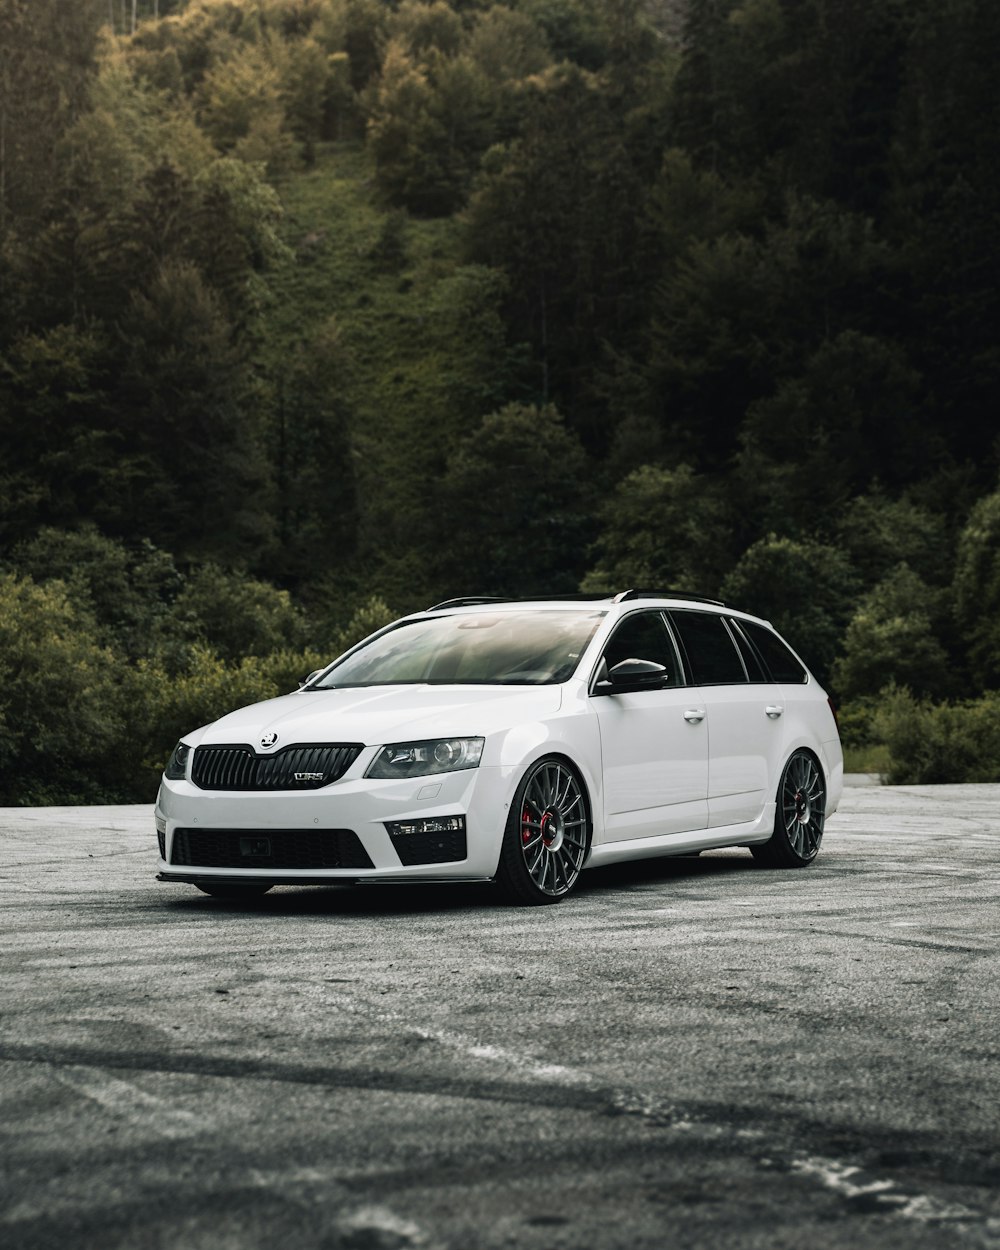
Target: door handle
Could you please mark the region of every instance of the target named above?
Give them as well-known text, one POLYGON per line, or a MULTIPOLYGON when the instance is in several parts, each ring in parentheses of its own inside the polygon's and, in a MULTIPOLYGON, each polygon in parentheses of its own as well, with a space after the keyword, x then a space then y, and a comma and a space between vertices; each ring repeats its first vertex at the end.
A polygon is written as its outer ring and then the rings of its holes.
POLYGON ((684 713, 684 718, 688 723, 695 724, 703 720, 706 714, 705 709, 699 708, 689 708, 684 713))
POLYGON ((783 705, 767 705, 765 708, 765 712, 768 717, 772 719, 776 719, 780 717, 784 710, 783 705))

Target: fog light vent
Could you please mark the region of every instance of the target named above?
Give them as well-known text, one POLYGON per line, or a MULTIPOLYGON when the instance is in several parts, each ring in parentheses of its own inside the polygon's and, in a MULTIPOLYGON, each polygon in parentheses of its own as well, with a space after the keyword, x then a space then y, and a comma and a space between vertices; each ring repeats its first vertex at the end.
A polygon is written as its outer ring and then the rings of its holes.
POLYGON ((402 865, 407 866, 460 861, 467 857, 466 822, 464 815, 430 817, 384 823, 402 865))

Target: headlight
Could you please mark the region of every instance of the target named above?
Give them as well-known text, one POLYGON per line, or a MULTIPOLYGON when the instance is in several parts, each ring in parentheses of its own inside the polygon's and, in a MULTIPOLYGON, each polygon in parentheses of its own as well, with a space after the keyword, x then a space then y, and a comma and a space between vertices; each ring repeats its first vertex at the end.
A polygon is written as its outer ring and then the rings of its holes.
POLYGON ((164 778, 172 780, 183 780, 186 776, 187 764, 191 748, 186 744, 179 742, 175 748, 164 770, 164 778))
POLYGON ((370 765, 365 775, 370 778, 393 779, 428 775, 479 767, 485 739, 477 737, 431 740, 385 745, 370 765))

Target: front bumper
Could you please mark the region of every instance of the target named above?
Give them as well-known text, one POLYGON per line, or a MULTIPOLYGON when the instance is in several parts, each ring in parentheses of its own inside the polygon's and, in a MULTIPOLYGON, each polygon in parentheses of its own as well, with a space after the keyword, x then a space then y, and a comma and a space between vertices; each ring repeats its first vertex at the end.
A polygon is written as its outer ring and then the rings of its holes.
MULTIPOLYGON (((515 779, 510 771, 493 765, 455 772, 401 780, 343 779, 320 790, 262 793, 206 791, 186 781, 162 781, 154 813, 161 845, 158 879, 165 881, 206 882, 267 880, 276 883, 311 884, 335 881, 480 880, 492 878, 496 873, 507 812, 515 779), (261 867, 253 854, 241 855, 238 849, 222 866, 191 863, 190 846, 200 842, 199 833, 216 834, 231 846, 253 848, 255 834, 275 842, 290 831, 313 845, 321 845, 347 833, 355 834, 363 854, 349 857, 350 867, 261 867), (401 838, 392 839, 385 822, 404 822, 456 816, 465 817, 464 858, 414 864, 412 843, 400 849, 401 838)), ((320 860, 337 859, 322 854, 320 860)))

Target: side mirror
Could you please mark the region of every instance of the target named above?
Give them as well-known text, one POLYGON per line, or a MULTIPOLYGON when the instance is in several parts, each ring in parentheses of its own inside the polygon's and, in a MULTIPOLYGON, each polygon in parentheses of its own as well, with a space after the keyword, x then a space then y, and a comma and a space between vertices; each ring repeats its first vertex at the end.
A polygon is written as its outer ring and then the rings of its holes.
POLYGON ((301 689, 319 675, 322 670, 318 669, 312 672, 306 677, 299 682, 299 689, 301 689))
POLYGON ((651 661, 634 658, 629 658, 621 661, 608 670, 602 665, 602 670, 594 692, 607 693, 620 693, 655 688, 663 684, 668 671, 664 665, 651 661))

